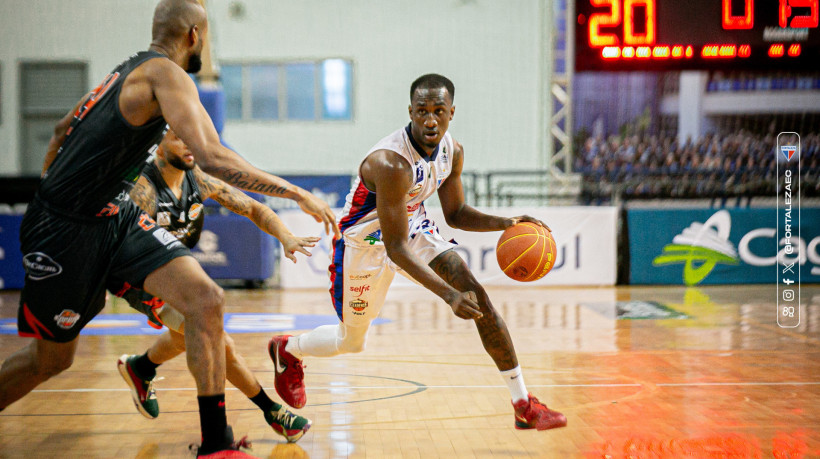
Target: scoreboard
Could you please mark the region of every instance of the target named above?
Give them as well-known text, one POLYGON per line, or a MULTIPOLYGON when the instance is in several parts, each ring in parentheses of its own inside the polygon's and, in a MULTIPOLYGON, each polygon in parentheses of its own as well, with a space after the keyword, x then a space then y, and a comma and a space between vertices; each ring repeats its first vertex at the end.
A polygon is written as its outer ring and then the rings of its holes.
POLYGON ((575 27, 575 71, 600 70, 612 71, 627 70, 721 69, 820 71, 820 0, 575 0, 577 20, 575 27))

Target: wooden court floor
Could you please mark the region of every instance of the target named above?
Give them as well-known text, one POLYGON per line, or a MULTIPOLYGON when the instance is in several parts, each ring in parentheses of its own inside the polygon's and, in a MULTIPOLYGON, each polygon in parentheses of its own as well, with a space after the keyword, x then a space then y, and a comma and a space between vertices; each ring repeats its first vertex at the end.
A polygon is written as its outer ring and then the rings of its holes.
MULTIPOLYGON (((543 432, 515 430, 508 393, 471 324, 453 317, 446 305, 422 289, 392 290, 381 316, 390 321, 373 327, 365 353, 306 361, 307 405, 300 413, 313 419, 314 427, 297 444, 287 444, 272 432, 255 406, 234 389, 227 390, 228 418, 238 436, 249 435, 254 456, 292 458, 449 458, 462 457, 601 458, 605 457, 666 458, 779 458, 820 457, 820 286, 803 286, 800 327, 786 330, 776 325, 773 286, 718 287, 534 288, 488 290, 511 330, 529 391, 568 417, 568 428, 543 432), (618 306, 645 314, 646 304, 675 318, 619 318, 618 306)), ((138 415, 115 368, 119 354, 143 352, 154 338, 147 335, 83 336, 73 367, 0 413, 0 457, 79 457, 124 458, 191 457, 187 446, 199 439, 194 383, 181 357, 159 368, 158 396, 162 414, 154 421, 138 415)), ((315 315, 332 315, 326 291, 227 290, 227 313, 284 314, 274 319, 237 315, 237 328, 251 328, 267 320, 283 326, 302 326, 315 315)), ((265 348, 271 332, 232 333, 239 349, 269 394, 273 394, 273 369, 265 348)), ((18 292, 1 292, 0 319, 16 318, 18 292)), ((12 334, 0 334, 0 360, 27 342, 12 334)), ((104 314, 131 313, 121 300, 108 303, 104 314)), ((113 326, 104 321, 97 328, 113 326)))

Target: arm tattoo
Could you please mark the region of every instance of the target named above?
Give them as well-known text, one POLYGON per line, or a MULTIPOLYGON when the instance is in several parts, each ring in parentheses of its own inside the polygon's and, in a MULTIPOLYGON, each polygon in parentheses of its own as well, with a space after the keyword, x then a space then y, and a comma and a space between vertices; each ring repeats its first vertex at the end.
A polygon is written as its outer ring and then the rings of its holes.
POLYGON ((231 185, 237 188, 269 195, 282 195, 287 192, 287 188, 268 183, 259 182, 258 179, 252 179, 248 173, 234 169, 226 168, 222 168, 217 173, 222 180, 231 185))
POLYGON ((210 197, 214 199, 229 210, 239 215, 247 217, 251 215, 252 209, 254 202, 251 198, 218 179, 211 177, 197 169, 195 169, 195 176, 197 183, 204 198, 210 197))
POLYGON ((517 358, 512 341, 505 323, 503 319, 493 307, 488 296, 484 290, 478 283, 461 257, 453 250, 448 250, 435 258, 429 265, 443 280, 461 292, 472 291, 476 294, 480 308, 483 314, 482 318, 475 320, 484 347, 499 369, 503 371, 515 368, 518 364, 517 358))
POLYGON ((132 201, 149 214, 152 218, 156 218, 157 208, 157 198, 156 189, 143 178, 141 177, 131 191, 130 194, 132 201))

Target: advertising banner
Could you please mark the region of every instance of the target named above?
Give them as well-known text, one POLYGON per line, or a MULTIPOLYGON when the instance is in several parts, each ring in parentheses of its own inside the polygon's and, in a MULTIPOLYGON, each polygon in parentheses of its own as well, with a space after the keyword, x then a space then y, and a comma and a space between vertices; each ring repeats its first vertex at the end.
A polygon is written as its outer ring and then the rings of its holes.
MULTIPOLYGON (((523 283, 508 278, 500 269, 496 260, 495 247, 502 232, 466 232, 448 227, 439 208, 427 208, 428 216, 435 223, 446 240, 454 239, 458 245, 456 249, 480 283, 489 286, 614 285, 616 276, 616 229, 617 215, 615 207, 558 207, 553 208, 504 208, 494 209, 480 208, 481 212, 508 217, 526 214, 540 219, 551 227, 557 247, 556 263, 547 275, 538 281, 523 283)), ((309 288, 330 286, 327 271, 330 261, 330 239, 310 216, 298 211, 282 211, 280 216, 293 233, 300 236, 323 236, 320 244, 313 249, 313 257, 307 258, 297 254, 298 261, 295 265, 289 260, 280 257, 280 279, 282 288, 309 288)), ((393 280, 395 285, 412 285, 411 281, 400 275, 393 280)))
POLYGON ((236 279, 258 281, 266 280, 273 275, 279 244, 276 239, 260 230, 254 223, 243 216, 232 215, 210 215, 205 218, 202 234, 197 245, 192 251, 193 255, 212 279, 236 279))
POLYGON ((685 209, 673 210, 639 209, 629 210, 627 214, 630 263, 630 284, 675 284, 682 285, 753 283, 776 283, 779 271, 787 270, 806 283, 820 283, 820 208, 794 209, 801 214, 800 225, 788 226, 777 218, 777 210, 773 208, 750 209, 685 209))
POLYGON ((25 274, 23 267, 22 256, 20 249, 19 233, 23 215, 0 215, 0 289, 18 289, 23 287, 25 274))

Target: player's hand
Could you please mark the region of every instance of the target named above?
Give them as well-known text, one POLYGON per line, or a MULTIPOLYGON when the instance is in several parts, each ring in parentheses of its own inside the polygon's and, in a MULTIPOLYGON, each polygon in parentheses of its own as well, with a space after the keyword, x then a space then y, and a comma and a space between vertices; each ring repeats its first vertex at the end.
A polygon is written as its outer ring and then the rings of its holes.
POLYGON ((458 317, 466 320, 473 319, 480 319, 483 315, 478 304, 476 294, 471 291, 466 292, 456 292, 447 300, 454 313, 458 317))
POLYGON ((341 234, 336 223, 336 219, 329 205, 324 201, 318 198, 310 192, 304 191, 298 203, 302 210, 313 217, 318 222, 324 222, 325 230, 326 234, 330 234, 332 229, 336 239, 340 238, 341 234))
POLYGON ((299 237, 291 235, 280 241, 283 247, 284 254, 287 258, 296 263, 297 260, 294 252, 299 252, 307 256, 311 256, 311 253, 305 247, 313 247, 320 241, 320 237, 299 237))
POLYGON ((515 225, 522 222, 529 222, 537 224, 545 228, 551 232, 551 229, 542 221, 533 217, 526 215, 519 216, 510 218, 505 221, 505 229, 515 225))

